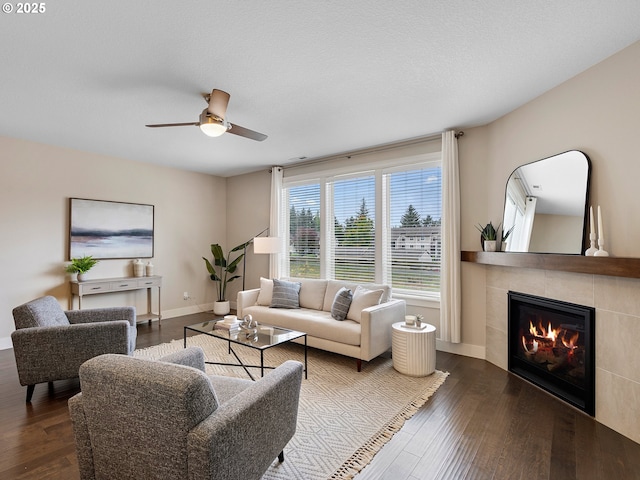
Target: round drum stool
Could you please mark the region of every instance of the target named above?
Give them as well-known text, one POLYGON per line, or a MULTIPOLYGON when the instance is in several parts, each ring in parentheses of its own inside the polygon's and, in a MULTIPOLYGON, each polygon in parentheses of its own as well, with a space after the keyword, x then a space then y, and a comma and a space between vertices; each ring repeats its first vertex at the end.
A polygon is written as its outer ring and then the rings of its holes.
POLYGON ((426 328, 420 329, 414 327, 406 326, 404 322, 397 322, 392 325, 392 353, 393 367, 399 372, 406 375, 419 377, 429 375, 435 371, 436 351, 435 346, 436 344, 435 327, 429 324, 423 324, 426 328))

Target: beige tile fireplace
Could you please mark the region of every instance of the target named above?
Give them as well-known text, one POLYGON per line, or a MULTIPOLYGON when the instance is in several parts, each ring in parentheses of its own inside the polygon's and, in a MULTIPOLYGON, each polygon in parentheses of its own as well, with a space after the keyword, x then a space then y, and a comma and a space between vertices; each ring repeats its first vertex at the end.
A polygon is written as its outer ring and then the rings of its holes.
POLYGON ((595 307, 596 353, 596 420, 640 443, 640 279, 567 272, 532 268, 520 268, 486 265, 486 360, 506 370, 507 366, 507 292, 510 290, 595 307))

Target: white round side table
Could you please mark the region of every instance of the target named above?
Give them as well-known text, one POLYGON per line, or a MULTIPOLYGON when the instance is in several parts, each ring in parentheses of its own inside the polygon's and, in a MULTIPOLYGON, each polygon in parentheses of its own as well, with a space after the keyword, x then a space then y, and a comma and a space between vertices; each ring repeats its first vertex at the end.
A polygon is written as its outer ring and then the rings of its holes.
POLYGON ((433 325, 427 324, 425 328, 420 330, 412 327, 407 327, 404 322, 397 322, 392 325, 392 353, 393 367, 399 372, 406 375, 419 377, 429 375, 434 372, 436 360, 436 330, 433 325))

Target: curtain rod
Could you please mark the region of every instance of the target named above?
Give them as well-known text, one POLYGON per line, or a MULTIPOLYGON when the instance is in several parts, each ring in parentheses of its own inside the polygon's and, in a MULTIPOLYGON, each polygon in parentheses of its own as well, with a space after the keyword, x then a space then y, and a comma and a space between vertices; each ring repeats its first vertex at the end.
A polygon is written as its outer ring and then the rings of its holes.
MULTIPOLYGON (((431 141, 441 139, 443 133, 437 133, 419 137, 415 137, 411 139, 399 142, 384 144, 365 149, 319 157, 282 166, 279 168, 289 168, 305 166, 342 158, 349 158, 366 154, 376 153, 386 151, 397 148, 414 145, 428 141, 431 141)), ((455 133, 455 137, 460 138, 465 134, 462 130, 455 133)))

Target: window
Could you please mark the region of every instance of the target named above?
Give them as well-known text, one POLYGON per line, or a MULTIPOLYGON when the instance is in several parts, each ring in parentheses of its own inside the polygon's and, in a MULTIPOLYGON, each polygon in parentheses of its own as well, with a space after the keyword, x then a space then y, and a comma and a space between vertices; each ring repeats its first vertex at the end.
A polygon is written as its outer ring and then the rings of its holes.
POLYGON ((441 236, 441 169, 440 164, 424 168, 414 168, 390 172, 383 174, 383 186, 388 193, 388 232, 391 237, 389 244, 390 250, 387 257, 390 261, 385 262, 386 278, 396 290, 412 293, 439 293, 440 283, 441 236))
POLYGON ((317 182, 305 185, 293 186, 286 190, 289 215, 288 228, 289 247, 288 252, 289 275, 296 277, 311 278, 320 278, 320 186, 317 182))
POLYGON ((289 212, 284 233, 288 234, 289 244, 284 273, 295 277, 336 279, 357 282, 390 283, 396 293, 429 296, 438 296, 440 285, 441 234, 441 167, 439 154, 433 154, 430 160, 415 164, 390 167, 386 165, 368 170, 339 175, 327 171, 325 175, 306 179, 284 178, 284 211, 289 212))
POLYGON ((334 219, 333 226, 333 232, 329 235, 332 253, 331 264, 331 278, 342 280, 361 282, 375 282, 375 266, 376 252, 375 229, 375 178, 372 174, 343 180, 336 180, 328 184, 328 188, 332 191, 331 199, 334 219))

